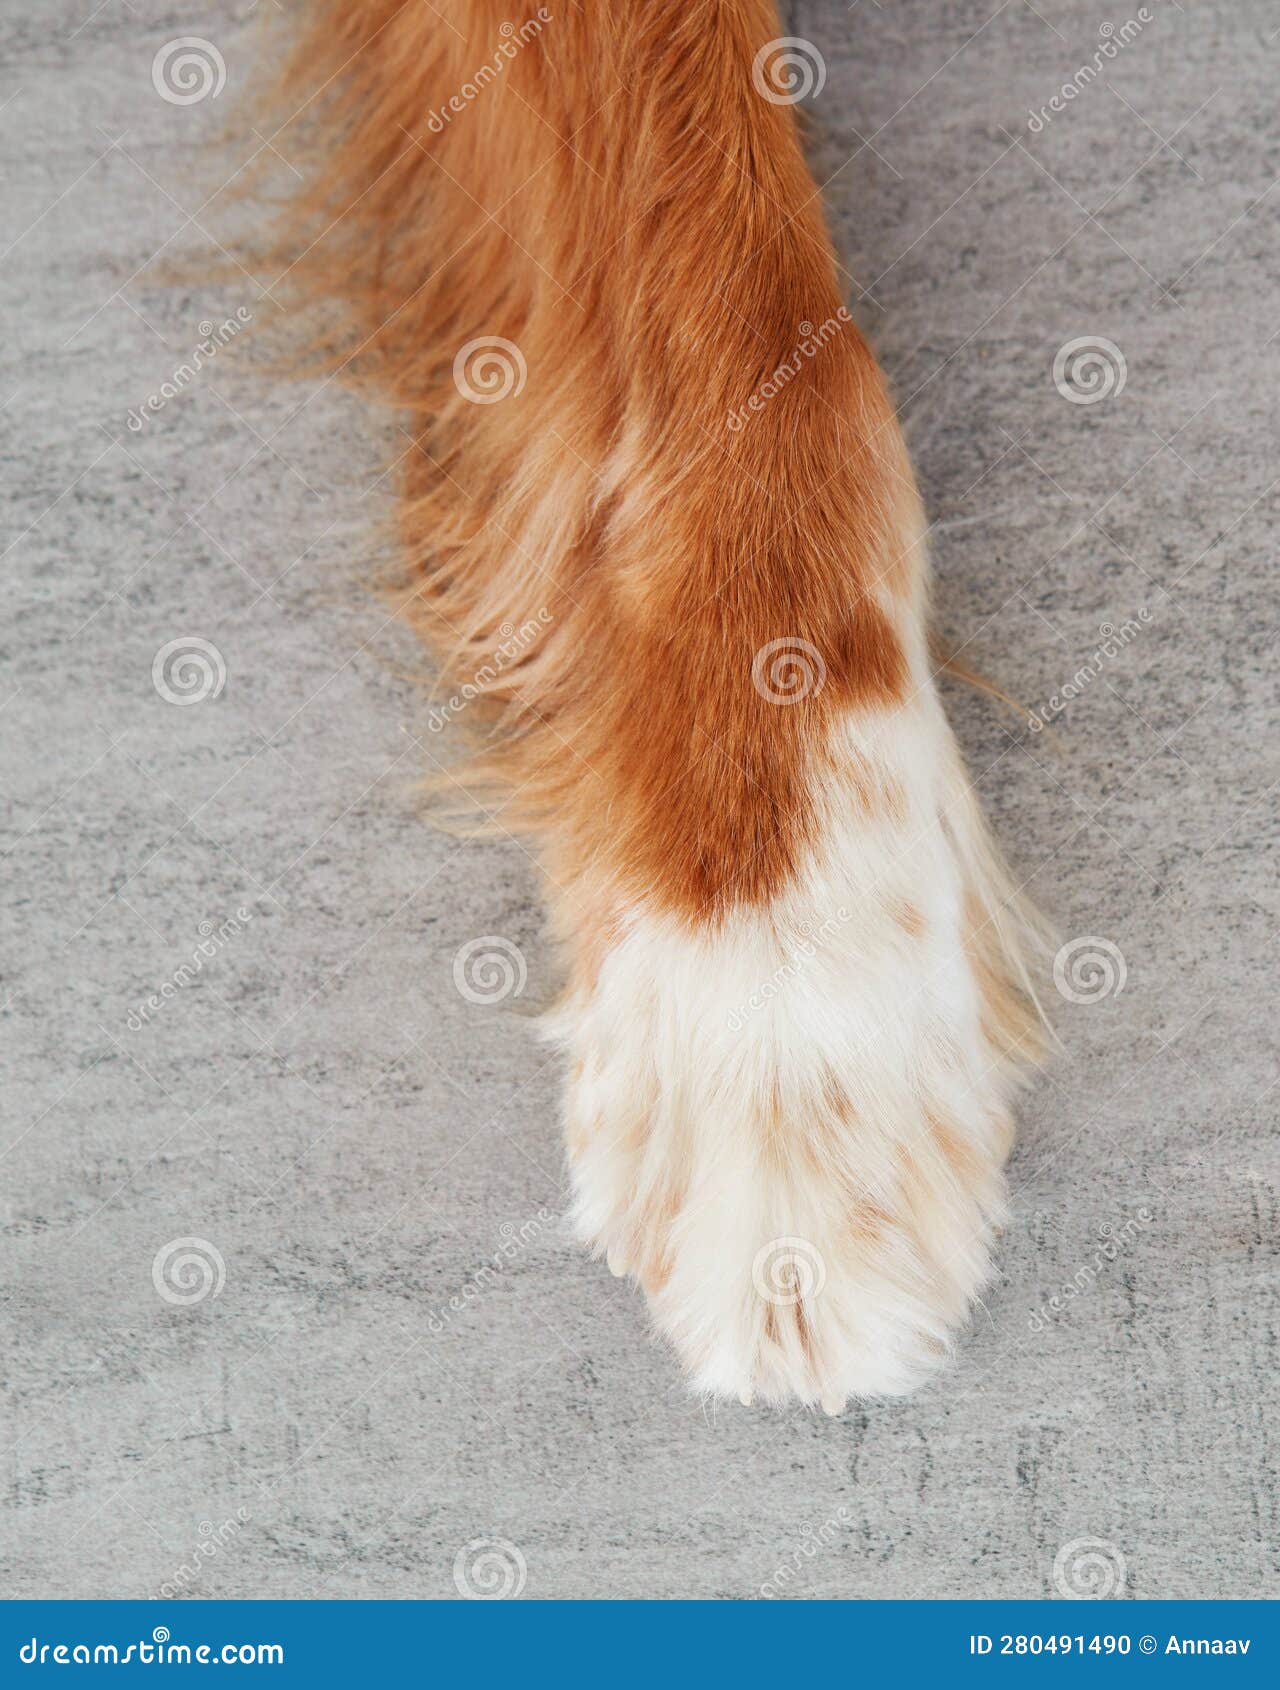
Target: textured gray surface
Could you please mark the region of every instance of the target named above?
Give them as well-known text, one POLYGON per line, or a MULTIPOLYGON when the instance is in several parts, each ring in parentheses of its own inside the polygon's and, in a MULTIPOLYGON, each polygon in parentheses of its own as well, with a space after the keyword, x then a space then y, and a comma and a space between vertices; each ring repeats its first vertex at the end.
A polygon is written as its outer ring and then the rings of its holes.
POLYGON ((457 1549, 482 1536, 517 1546, 531 1595, 790 1595, 1052 1595, 1058 1550, 1097 1537, 1133 1596, 1250 1596, 1276 1592, 1276 863, 1275 532, 1280 19, 1272 0, 1150 0, 1150 22, 1037 134, 1026 120, 1095 56, 1103 13, 1083 0, 797 4, 789 21, 826 59, 812 140, 856 306, 900 393, 934 526, 939 623, 1025 702, 1043 707, 1096 647, 1101 623, 1140 628, 1041 735, 952 688, 953 713, 1008 852, 1068 938, 1103 937, 1124 955, 1124 991, 1056 1007, 1065 1051, 1025 1106, 1000 1272, 951 1372, 915 1399, 819 1418, 693 1403, 633 1295, 565 1240, 555 1072, 523 1015, 553 992, 529 860, 513 842, 461 846, 423 828, 414 810, 425 712, 411 643, 361 591, 385 497, 381 428, 335 391, 258 387, 228 353, 136 432, 127 420, 200 339, 200 320, 273 307, 247 275, 208 295, 161 287, 157 259, 197 234, 210 139, 252 55, 252 6, 2 0, 0 42, 5 229, 0 279, 5 603, 1 712, 6 1434, 2 1586, 7 1594, 143 1596, 186 1576, 189 1595, 451 1595, 457 1549), (525 995, 495 1007, 466 1002, 452 982, 458 946, 492 933, 518 944, 529 965, 525 995), (156 96, 152 58, 181 34, 213 40, 229 68, 224 96, 183 108, 156 96), (189 635, 213 642, 228 671, 220 697, 178 708, 152 686, 156 651, 189 635), (1125 357, 1124 390, 1074 405, 1054 388, 1054 354, 1077 336, 1105 336, 1125 357), (152 1262, 178 1238, 204 1239, 226 1264, 221 1291, 182 1305, 156 1292, 152 1262), (239 908, 252 915, 144 1025, 135 1011, 239 908))

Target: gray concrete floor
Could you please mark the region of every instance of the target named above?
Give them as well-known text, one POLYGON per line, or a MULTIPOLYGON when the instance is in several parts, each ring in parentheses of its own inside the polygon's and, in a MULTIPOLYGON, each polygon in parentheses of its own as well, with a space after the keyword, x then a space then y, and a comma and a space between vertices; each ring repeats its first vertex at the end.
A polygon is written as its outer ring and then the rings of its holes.
POLYGON ((958 689, 949 698, 978 781, 1015 865, 1070 940, 1104 941, 1102 995, 1050 993, 1066 1050, 1025 1106, 999 1274, 949 1374, 914 1399, 825 1418, 698 1405, 647 1330, 642 1302, 566 1239, 555 1069, 527 1020, 555 992, 527 855, 512 841, 463 846, 425 829, 415 808, 425 713, 415 648, 363 588, 387 501, 388 430, 334 390, 260 386, 230 351, 137 430, 128 420, 201 339, 200 321, 273 308, 249 274, 205 292, 163 287, 160 262, 198 237, 211 139, 252 57, 253 6, 144 0, 2 0, 0 46, 5 219, 0 277, 5 603, 0 718, 6 1447, 3 1591, 42 1596, 452 1596, 458 1550, 492 1538, 527 1596, 1009 1596, 1055 1595, 1096 1538, 1106 1578, 1129 1596, 1254 1596, 1277 1592, 1276 1377, 1276 604, 1280 17, 1272 0, 1149 0, 1151 21, 1047 120, 1028 122, 1127 18, 1079 0, 796 4, 788 21, 825 59, 812 140, 856 309, 899 393, 933 521, 940 627, 1019 698, 1044 710, 1098 646, 1102 624, 1136 627, 1041 734, 958 689), (529 971, 521 998, 477 1006, 454 989, 454 953, 481 934, 517 944, 529 971), (156 95, 153 59, 184 34, 215 43, 228 69, 223 95, 180 107, 156 95), (1070 402, 1054 383, 1054 355, 1078 337, 1105 338, 1125 383, 1091 405, 1070 402), (204 640, 219 696, 177 707, 152 684, 159 649, 204 640), (164 1277, 182 1238, 204 1259, 210 1280, 164 1277))

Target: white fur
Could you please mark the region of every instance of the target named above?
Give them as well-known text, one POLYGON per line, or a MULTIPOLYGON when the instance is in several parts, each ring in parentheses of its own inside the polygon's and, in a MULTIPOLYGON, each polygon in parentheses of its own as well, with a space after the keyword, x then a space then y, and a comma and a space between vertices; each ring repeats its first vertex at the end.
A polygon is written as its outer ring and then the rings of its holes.
POLYGON ((990 1241, 1001 1214, 1012 1068, 990 1041, 966 927, 966 892, 986 921, 1004 921, 1002 889, 990 879, 979 815, 937 701, 929 690, 893 712, 845 718, 830 758, 845 773, 819 795, 820 838, 798 880, 772 904, 696 930, 672 916, 631 908, 591 990, 582 987, 554 1017, 552 1031, 574 1059, 567 1109, 578 1222, 587 1240, 646 1283, 654 1315, 706 1392, 819 1401, 833 1413, 850 1396, 907 1391, 937 1363, 988 1270, 990 1241), (770 1244, 800 1275, 779 1303, 770 1244))

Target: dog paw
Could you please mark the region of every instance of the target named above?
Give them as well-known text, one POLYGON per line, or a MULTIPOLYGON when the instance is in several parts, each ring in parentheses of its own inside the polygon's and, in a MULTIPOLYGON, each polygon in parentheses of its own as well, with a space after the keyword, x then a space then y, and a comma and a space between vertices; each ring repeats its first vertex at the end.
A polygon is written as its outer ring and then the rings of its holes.
POLYGON ((989 959, 990 927, 954 822, 939 807, 912 802, 906 781, 898 804, 870 816, 862 799, 834 807, 813 862, 780 899, 763 908, 736 910, 702 926, 632 907, 614 920, 614 942, 560 1012, 555 1030, 574 1058, 566 1121, 579 1229, 615 1274, 635 1276, 699 1390, 743 1399, 796 1400, 837 1412, 850 1398, 907 1392, 939 1365, 990 1270, 992 1238, 1002 1219, 1015 1047, 1025 1032, 989 959))

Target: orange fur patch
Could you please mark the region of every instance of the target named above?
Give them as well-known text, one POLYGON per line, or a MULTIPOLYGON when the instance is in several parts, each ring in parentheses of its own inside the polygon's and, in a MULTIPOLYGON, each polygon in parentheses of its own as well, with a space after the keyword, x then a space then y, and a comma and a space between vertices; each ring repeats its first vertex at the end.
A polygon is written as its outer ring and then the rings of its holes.
POLYGON ((501 734, 461 778, 479 800, 499 803, 502 823, 550 835, 546 866, 561 888, 581 889, 588 866, 607 867, 612 885, 698 920, 772 899, 789 880, 812 833, 811 775, 836 714, 901 698, 908 682, 896 615, 919 581, 919 508, 899 432, 873 357, 841 306, 832 252, 790 109, 765 102, 752 85, 752 58, 779 28, 764 0, 653 0, 642 6, 566 8, 526 33, 478 91, 473 79, 504 41, 505 0, 441 0, 430 15, 399 0, 316 0, 284 84, 300 115, 273 142, 291 160, 315 145, 321 158, 288 211, 282 241, 289 283, 303 300, 341 303, 318 352, 403 411, 415 444, 405 455, 401 537, 410 568, 409 616, 440 657, 446 690, 489 664, 501 628, 543 617, 535 638, 483 690, 501 734), (496 403, 472 403, 454 382, 456 355, 485 336, 519 349, 511 392, 496 403), (822 682, 801 702, 773 702, 752 679, 757 654, 776 641, 816 652, 822 682), (753 410, 752 399, 789 360, 801 367, 753 410), (817 349, 796 358, 807 328, 817 349))

